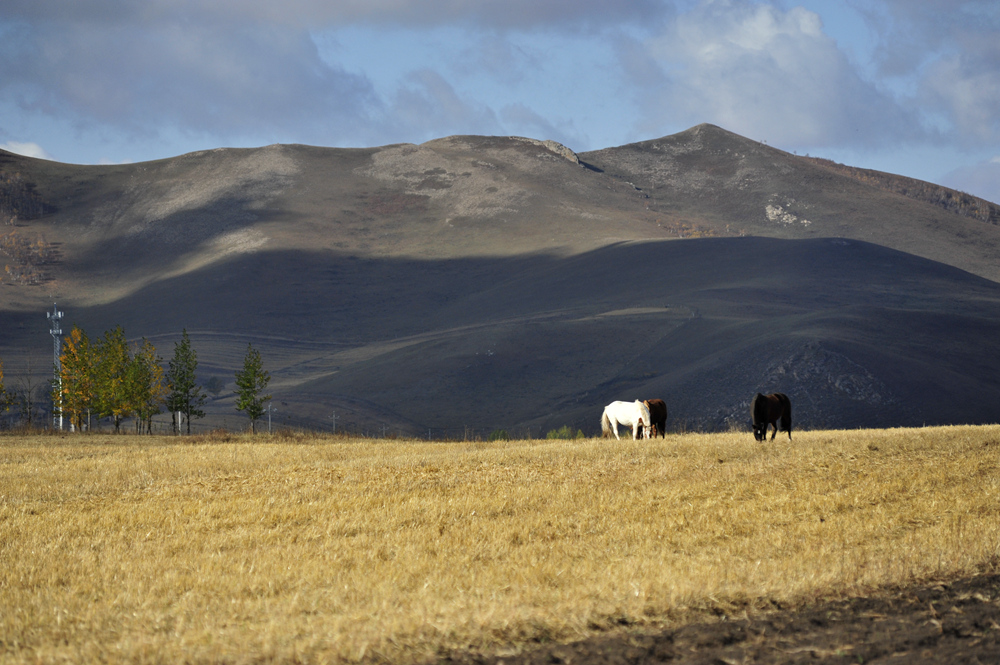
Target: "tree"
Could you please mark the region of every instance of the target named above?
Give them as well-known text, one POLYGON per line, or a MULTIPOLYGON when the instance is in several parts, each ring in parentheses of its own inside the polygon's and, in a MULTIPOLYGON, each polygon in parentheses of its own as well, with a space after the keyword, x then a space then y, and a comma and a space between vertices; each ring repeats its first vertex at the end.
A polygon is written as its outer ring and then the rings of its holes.
POLYGON ((256 421, 264 414, 263 404, 271 399, 271 395, 262 395, 269 382, 270 376, 268 372, 264 370, 259 352, 253 348, 249 343, 242 370, 238 370, 235 375, 237 400, 235 409, 245 412, 251 420, 251 427, 252 433, 256 433, 256 421))
MULTIPOLYGON (((170 392, 167 398, 167 404, 172 414, 180 412, 185 414, 187 421, 187 434, 190 434, 191 418, 202 418, 206 414, 199 408, 205 404, 207 397, 196 381, 197 355, 191 345, 186 329, 182 329, 182 341, 175 344, 174 358, 169 362, 169 369, 167 375, 167 381, 170 392)), ((175 421, 174 426, 177 434, 179 424, 175 421)))
POLYGON ((144 338, 134 351, 130 350, 121 325, 105 333, 104 338, 92 344, 85 332, 76 325, 64 341, 60 358, 60 379, 55 386, 62 394, 53 393, 54 403, 61 404, 63 414, 69 417, 71 424, 80 431, 90 427, 90 416, 93 411, 101 418, 108 417, 113 419, 116 432, 120 432, 122 421, 130 417, 136 417, 136 432, 141 433, 143 426, 150 432, 152 416, 158 413, 166 395, 160 358, 152 344, 144 338))
POLYGON ((95 351, 86 333, 81 329, 74 325, 68 337, 64 340, 60 360, 60 386, 62 393, 60 401, 63 413, 78 431, 84 431, 84 422, 89 430, 90 416, 96 405, 95 396, 96 392, 95 377, 96 364, 95 351))
POLYGON ((39 383, 33 375, 34 357, 29 351, 26 358, 26 369, 13 388, 7 390, 8 398, 8 404, 16 409, 21 423, 29 429, 33 427, 37 418, 40 414, 39 403, 44 401, 48 383, 39 383))
POLYGON ((162 360, 156 353, 155 347, 143 337, 141 345, 136 349, 129 362, 127 373, 127 393, 131 411, 136 415, 136 433, 141 434, 144 425, 147 433, 151 433, 151 424, 153 416, 160 412, 160 406, 167 396, 167 389, 163 382, 164 374, 160 364, 162 360))
POLYGON ((109 417, 113 420, 116 434, 120 432, 121 422, 132 415, 132 405, 129 399, 127 378, 130 356, 128 347, 122 327, 118 325, 112 331, 106 331, 103 339, 99 342, 96 355, 96 402, 100 417, 109 417))
POLYGON ((44 403, 45 397, 48 391, 47 384, 39 384, 31 374, 26 374, 19 379, 16 386, 10 393, 11 404, 16 408, 22 425, 30 429, 35 425, 35 421, 42 415, 38 404, 44 403))

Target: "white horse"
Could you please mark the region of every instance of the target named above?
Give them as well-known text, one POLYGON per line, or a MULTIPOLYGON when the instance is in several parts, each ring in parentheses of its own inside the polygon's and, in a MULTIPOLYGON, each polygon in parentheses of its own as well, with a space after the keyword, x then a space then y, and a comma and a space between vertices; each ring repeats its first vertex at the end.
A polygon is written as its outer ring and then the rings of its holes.
POLYGON ((609 436, 612 432, 616 439, 620 440, 618 425, 632 426, 633 440, 640 438, 640 432, 643 439, 649 437, 650 414, 648 408, 640 401, 631 402, 615 401, 605 407, 601 420, 602 431, 604 436, 609 436))

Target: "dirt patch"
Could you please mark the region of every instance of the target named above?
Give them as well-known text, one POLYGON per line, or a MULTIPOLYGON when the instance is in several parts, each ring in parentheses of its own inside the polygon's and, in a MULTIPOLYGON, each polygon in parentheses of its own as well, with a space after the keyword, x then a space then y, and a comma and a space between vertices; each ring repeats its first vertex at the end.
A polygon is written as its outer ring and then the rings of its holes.
POLYGON ((659 663, 712 664, 759 663, 1000 663, 1000 575, 990 574, 951 582, 896 590, 868 597, 826 602, 798 609, 779 611, 741 619, 689 625, 655 634, 606 635, 575 643, 541 646, 514 656, 453 655, 442 661, 458 665, 545 664, 587 665, 604 663, 639 665, 659 663))

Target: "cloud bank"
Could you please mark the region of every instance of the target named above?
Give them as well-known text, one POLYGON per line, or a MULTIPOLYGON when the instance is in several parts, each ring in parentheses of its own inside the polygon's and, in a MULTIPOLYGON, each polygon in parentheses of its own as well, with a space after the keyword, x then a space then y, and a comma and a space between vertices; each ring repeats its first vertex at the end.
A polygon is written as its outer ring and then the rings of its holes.
POLYGON ((24 156, 42 159, 51 160, 51 156, 39 145, 35 143, 28 143, 11 141, 0 145, 0 149, 24 156))

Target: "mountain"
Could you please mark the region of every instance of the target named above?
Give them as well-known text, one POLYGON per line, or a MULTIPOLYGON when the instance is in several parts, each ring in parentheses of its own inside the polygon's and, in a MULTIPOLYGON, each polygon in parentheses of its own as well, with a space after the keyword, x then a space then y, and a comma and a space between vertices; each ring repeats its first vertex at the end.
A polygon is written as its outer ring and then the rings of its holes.
POLYGON ((293 145, 207 151, 147 163, 111 166, 71 166, 0 153, 0 232, 6 270, 0 288, 0 350, 9 382, 30 370, 41 378, 51 362, 51 339, 43 313, 54 304, 93 337, 120 323, 131 338, 148 337, 166 359, 186 327, 199 358, 199 378, 219 377, 228 383, 201 425, 242 427, 231 393, 234 375, 250 341, 266 360, 278 423, 364 432, 442 437, 486 436, 495 429, 535 436, 566 424, 596 434, 602 406, 615 399, 662 397, 670 410, 668 428, 746 428, 752 394, 779 390, 791 396, 796 427, 847 427, 996 422, 1000 393, 995 342, 1000 332, 1000 233, 994 204, 933 185, 789 154, 706 124, 662 139, 580 154, 553 142, 511 137, 456 136, 415 145, 346 150, 293 145))

